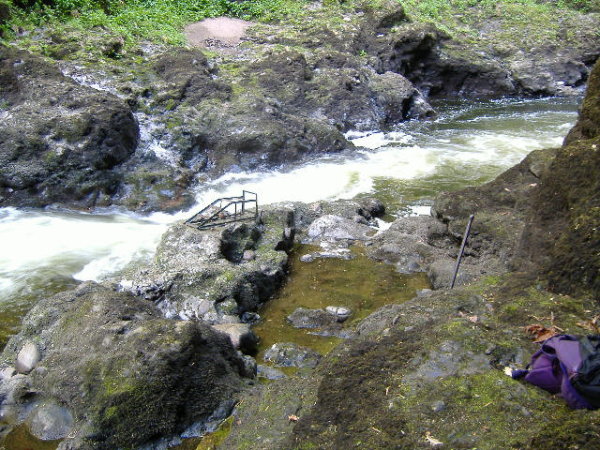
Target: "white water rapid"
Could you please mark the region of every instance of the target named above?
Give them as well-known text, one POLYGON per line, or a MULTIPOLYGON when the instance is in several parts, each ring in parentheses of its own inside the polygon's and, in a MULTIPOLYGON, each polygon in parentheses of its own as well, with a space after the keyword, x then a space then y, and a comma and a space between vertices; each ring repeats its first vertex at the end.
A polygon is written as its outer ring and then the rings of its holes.
MULTIPOLYGON (((258 193, 260 204, 287 201, 312 201, 354 197, 360 194, 371 193, 392 201, 392 212, 399 210, 401 204, 412 206, 414 211, 427 213, 433 195, 441 190, 477 184, 491 179, 535 149, 559 145, 576 119, 576 111, 579 98, 558 100, 539 100, 468 103, 439 106, 440 118, 430 122, 408 122, 395 132, 352 133, 348 135, 362 150, 318 158, 309 163, 284 170, 249 173, 232 173, 206 185, 198 192, 196 210, 214 199, 222 196, 239 195, 245 189, 258 193)), ((86 214, 77 212, 26 210, 0 207, 0 312, 28 298, 47 294, 47 287, 57 280, 99 280, 122 269, 128 262, 151 257, 160 237, 170 222, 188 217, 192 211, 172 215, 158 214, 143 218, 130 213, 102 213, 86 214)))

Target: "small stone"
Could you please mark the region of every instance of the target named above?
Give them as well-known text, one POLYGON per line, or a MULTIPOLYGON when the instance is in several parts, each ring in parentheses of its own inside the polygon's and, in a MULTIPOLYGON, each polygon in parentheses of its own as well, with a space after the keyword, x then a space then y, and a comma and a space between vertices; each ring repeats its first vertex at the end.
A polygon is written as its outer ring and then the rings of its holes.
POLYGON ((245 250, 243 253, 242 260, 245 261, 251 261, 255 259, 256 257, 256 252, 252 250, 245 250))
POLYGON ((36 365, 41 359, 41 355, 37 345, 32 342, 27 342, 23 347, 18 354, 15 366, 17 372, 23 374, 28 374, 36 365))
POLYGON ((440 412, 446 409, 446 405, 444 401, 438 400, 439 401, 435 401, 431 406, 432 411, 436 413, 440 412))
POLYGON ((352 311, 348 308, 340 306, 327 306, 325 309, 327 312, 335 316, 338 322, 343 322, 349 318, 352 314, 352 311))
POLYGON ((241 319, 242 322, 248 324, 255 324, 259 322, 261 318, 259 314, 252 312, 247 311, 242 314, 241 319))
POLYGON ((300 261, 305 263, 312 262, 314 261, 315 257, 313 254, 306 254, 308 255, 303 255, 300 257, 300 261))

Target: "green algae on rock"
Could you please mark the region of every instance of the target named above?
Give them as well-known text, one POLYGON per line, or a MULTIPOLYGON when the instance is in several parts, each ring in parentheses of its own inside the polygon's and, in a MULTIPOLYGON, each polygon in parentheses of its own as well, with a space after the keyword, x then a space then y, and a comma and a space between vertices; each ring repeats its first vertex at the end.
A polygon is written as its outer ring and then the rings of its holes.
POLYGON ((94 448, 137 446, 183 431, 196 422, 209 419, 217 409, 226 416, 242 386, 243 361, 233 348, 227 337, 214 331, 207 324, 162 319, 157 308, 148 302, 124 293, 118 293, 109 287, 90 283, 42 301, 29 313, 24 322, 23 331, 8 343, 2 357, 2 368, 10 368, 18 351, 26 340, 34 340, 42 351, 42 358, 29 376, 3 374, 2 387, 4 398, 2 407, 4 415, 10 410, 16 425, 47 402, 54 403, 70 412, 75 421, 69 430, 55 429, 63 433, 54 437, 74 439, 76 444, 94 448))
POLYGON ((524 257, 533 260, 547 277, 553 289, 563 293, 589 292, 597 298, 600 294, 600 126, 600 64, 597 63, 592 73, 578 122, 566 138, 564 146, 558 150, 556 157, 541 179, 540 187, 531 208, 527 232, 522 241, 521 246, 524 257))

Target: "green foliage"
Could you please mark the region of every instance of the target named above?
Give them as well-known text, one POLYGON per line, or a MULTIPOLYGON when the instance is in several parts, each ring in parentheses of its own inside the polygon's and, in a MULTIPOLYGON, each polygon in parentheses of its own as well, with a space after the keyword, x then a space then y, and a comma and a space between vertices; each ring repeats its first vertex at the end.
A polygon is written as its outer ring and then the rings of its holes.
MULTIPOLYGON (((88 29, 92 27, 104 27, 124 37, 127 45, 141 39, 165 44, 180 45, 185 42, 182 32, 183 27, 189 23, 211 17, 226 16, 263 21, 281 20, 285 17, 299 15, 305 2, 289 0, 252 0, 239 2, 234 0, 12 0, 10 5, 14 13, 10 25, 16 28, 30 29, 46 25, 57 30, 66 25, 73 28, 88 29)), ((5 26, 9 39, 11 27, 5 26)))
MULTIPOLYGON (((181 31, 186 24, 210 17, 227 16, 262 22, 284 21, 301 23, 305 19, 307 0, 76 0, 0 0, 9 2, 11 15, 4 25, 0 24, 5 39, 15 38, 11 31, 21 28, 30 30, 44 25, 55 30, 65 26, 87 30, 92 27, 101 27, 124 37, 126 46, 142 40, 171 45, 180 45, 186 42, 181 31)), ((492 17, 507 24, 506 29, 511 29, 512 23, 539 24, 540 29, 545 29, 545 25, 555 17, 558 10, 564 13, 571 11, 600 11, 600 0, 396 0, 403 5, 411 18, 418 22, 431 22, 452 35, 475 36, 482 20, 492 17)), ((325 0, 322 5, 330 12, 329 16, 332 21, 340 17, 340 10, 355 10, 359 3, 364 6, 365 0, 325 0)), ((379 8, 379 0, 366 0, 374 8, 379 8)))

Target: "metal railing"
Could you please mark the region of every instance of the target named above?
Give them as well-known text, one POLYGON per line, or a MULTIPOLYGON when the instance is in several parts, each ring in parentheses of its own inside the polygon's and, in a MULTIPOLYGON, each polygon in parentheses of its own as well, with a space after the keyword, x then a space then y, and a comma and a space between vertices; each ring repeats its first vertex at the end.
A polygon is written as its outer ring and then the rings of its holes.
POLYGON ((190 218, 185 221, 186 225, 199 230, 216 227, 245 220, 256 219, 258 215, 258 206, 257 193, 244 190, 241 196, 220 198, 214 201, 190 218))

